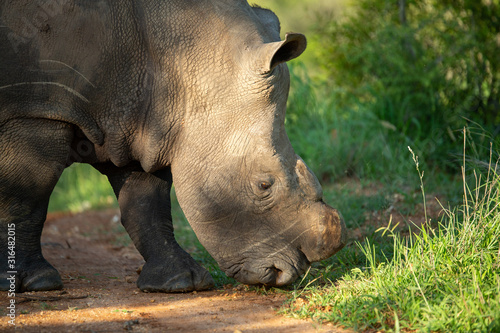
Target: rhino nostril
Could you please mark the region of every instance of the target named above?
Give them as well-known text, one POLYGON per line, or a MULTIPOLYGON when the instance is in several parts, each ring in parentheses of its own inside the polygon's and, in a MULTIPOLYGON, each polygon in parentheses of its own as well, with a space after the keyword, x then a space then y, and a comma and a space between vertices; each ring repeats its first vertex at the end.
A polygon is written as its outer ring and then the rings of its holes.
POLYGON ((271 281, 270 281, 266 284, 278 286, 280 285, 280 282, 282 282, 284 278, 284 275, 286 275, 282 270, 273 265, 273 266, 268 268, 270 275, 269 273, 269 277, 273 280, 271 281))
POLYGON ((276 269, 276 286, 280 287, 289 284, 298 277, 295 272, 287 271, 282 271, 278 269, 276 269))
POLYGON ((283 271, 279 269, 274 267, 273 269, 275 273, 276 279, 276 281, 280 280, 281 276, 282 278, 283 272, 283 271))

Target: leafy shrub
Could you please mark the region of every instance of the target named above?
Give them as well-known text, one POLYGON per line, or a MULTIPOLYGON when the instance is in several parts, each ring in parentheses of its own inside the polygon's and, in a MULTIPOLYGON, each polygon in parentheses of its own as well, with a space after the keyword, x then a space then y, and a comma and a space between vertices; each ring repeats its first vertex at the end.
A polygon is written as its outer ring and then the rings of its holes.
MULTIPOLYGON (((360 103, 371 110, 377 119, 394 129, 393 139, 405 138, 427 154, 427 158, 444 166, 457 163, 450 163, 450 156, 457 155, 456 131, 472 121, 497 136, 500 129, 500 1, 452 0, 447 1, 435 0, 422 1, 410 0, 359 0, 352 14, 339 21, 322 21, 318 28, 322 45, 322 58, 329 76, 331 86, 335 87, 337 101, 341 107, 348 107, 360 103)), ((479 139, 478 144, 483 157, 488 153, 489 143, 479 139)))

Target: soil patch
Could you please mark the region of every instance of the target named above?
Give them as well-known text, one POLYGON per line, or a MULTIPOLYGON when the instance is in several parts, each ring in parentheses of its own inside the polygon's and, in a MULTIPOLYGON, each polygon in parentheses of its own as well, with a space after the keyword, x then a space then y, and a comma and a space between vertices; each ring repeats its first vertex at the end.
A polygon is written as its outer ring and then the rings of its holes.
POLYGON ((132 244, 121 244, 114 231, 119 225, 118 210, 110 210, 72 215, 64 214, 50 214, 45 225, 42 240, 44 256, 60 271, 65 287, 63 291, 29 292, 16 295, 16 326, 9 325, 6 310, 9 300, 6 292, 0 292, 0 331, 45 332, 122 332, 126 331, 147 332, 346 332, 329 324, 321 324, 310 321, 287 318, 276 313, 286 299, 284 295, 274 293, 266 295, 253 291, 241 285, 234 287, 229 285, 217 290, 179 294, 143 293, 134 285, 138 277, 137 270, 145 262, 132 244))

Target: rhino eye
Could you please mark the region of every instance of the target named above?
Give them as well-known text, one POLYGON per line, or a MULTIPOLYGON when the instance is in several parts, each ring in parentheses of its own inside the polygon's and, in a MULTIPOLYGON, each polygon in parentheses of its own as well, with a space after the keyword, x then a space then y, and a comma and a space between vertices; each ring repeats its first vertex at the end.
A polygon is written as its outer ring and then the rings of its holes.
POLYGON ((273 184, 271 182, 263 181, 261 182, 260 182, 259 186, 262 190, 266 190, 270 188, 273 184))

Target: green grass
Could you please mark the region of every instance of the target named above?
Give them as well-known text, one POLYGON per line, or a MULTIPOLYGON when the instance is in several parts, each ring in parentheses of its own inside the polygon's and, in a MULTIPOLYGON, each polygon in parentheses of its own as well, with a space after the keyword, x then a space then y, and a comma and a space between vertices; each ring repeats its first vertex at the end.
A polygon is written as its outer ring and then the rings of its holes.
POLYGON ((81 212, 86 210, 103 208, 117 205, 116 199, 112 189, 106 177, 102 175, 91 166, 84 164, 74 164, 70 167, 65 169, 56 186, 52 194, 49 205, 49 211, 62 211, 81 212))
POLYGON ((352 256, 352 259, 343 263, 349 271, 333 282, 316 286, 311 279, 305 287, 296 289, 284 313, 301 318, 308 317, 323 321, 330 321, 362 331, 372 329, 390 332, 408 331, 437 332, 500 332, 500 177, 490 169, 485 179, 478 175, 472 191, 464 182, 464 200, 462 206, 446 210, 446 215, 436 228, 431 228, 429 223, 419 228, 418 232, 403 236, 390 225, 379 230, 378 241, 368 239, 361 243, 357 243, 357 250, 350 249, 339 258, 352 256), (359 267, 360 257, 365 257, 365 267, 359 267))

